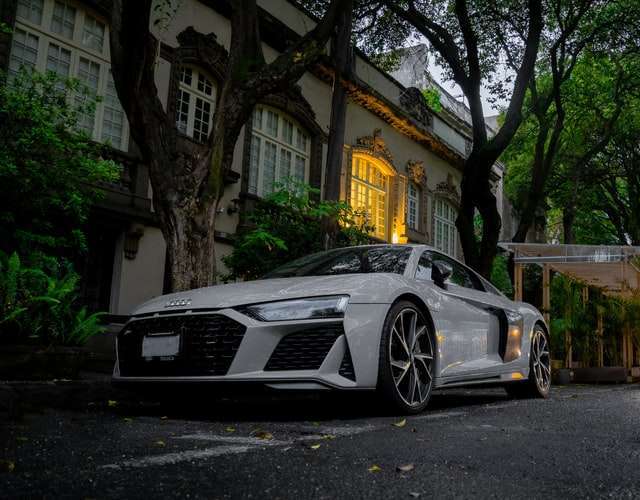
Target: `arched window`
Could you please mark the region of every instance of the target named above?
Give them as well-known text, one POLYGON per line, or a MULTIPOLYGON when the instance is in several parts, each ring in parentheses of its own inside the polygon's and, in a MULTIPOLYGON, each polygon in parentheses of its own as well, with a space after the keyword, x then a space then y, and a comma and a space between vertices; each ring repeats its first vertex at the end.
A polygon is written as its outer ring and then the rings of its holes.
POLYGON ((408 186, 407 201, 407 224, 409 228, 415 230, 419 230, 419 221, 420 199, 420 190, 413 182, 409 182, 408 186))
POLYGON ((176 107, 176 125, 179 131, 199 142, 205 142, 211 130, 216 98, 216 88, 212 80, 200 70, 190 66, 182 66, 179 70, 179 84, 176 107))
POLYGON ((358 212, 363 212, 367 224, 374 226, 373 236, 383 240, 388 240, 387 217, 389 185, 389 176, 384 166, 372 158, 364 156, 354 155, 352 166, 351 189, 351 207, 358 212))
POLYGON ((456 230, 455 221, 457 217, 457 210, 451 203, 444 199, 440 198, 435 198, 434 231, 434 246, 442 252, 455 257, 456 251, 456 230))
POLYGON ((248 192, 261 196, 265 196, 272 192, 275 184, 289 178, 302 182, 308 182, 309 171, 311 142, 308 133, 293 119, 284 113, 274 108, 260 105, 254 109, 252 121, 252 133, 249 158, 248 192))

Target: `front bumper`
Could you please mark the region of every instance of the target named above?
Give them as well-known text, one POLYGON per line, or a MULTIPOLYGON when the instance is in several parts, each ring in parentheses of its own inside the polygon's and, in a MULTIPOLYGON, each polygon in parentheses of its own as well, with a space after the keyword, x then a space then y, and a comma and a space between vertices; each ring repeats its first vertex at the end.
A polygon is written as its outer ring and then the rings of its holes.
POLYGON ((388 304, 349 304, 343 319, 330 319, 272 322, 264 322, 253 319, 232 309, 225 309, 213 311, 197 310, 166 314, 162 313, 131 319, 119 334, 117 344, 117 359, 112 379, 117 384, 208 383, 258 383, 277 389, 317 390, 328 389, 375 389, 377 381, 380 335, 388 304), (171 359, 143 358, 140 343, 127 340, 128 336, 145 334, 153 323, 158 329, 170 324, 181 335, 181 353, 171 359), (201 320, 216 316, 216 336, 198 337, 198 342, 194 341, 190 325, 201 325, 201 320), (234 336, 229 336, 225 325, 235 325, 234 336))

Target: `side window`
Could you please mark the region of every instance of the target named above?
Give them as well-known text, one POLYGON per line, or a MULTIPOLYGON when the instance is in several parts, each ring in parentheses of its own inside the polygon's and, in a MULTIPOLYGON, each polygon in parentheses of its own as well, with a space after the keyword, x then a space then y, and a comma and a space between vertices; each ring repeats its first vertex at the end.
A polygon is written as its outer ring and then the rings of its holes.
POLYGON ((432 267, 433 257, 432 253, 426 250, 421 256, 419 260, 418 265, 416 270, 415 279, 420 280, 431 280, 431 271, 432 267))
POLYGON ((445 262, 451 265, 453 271, 449 281, 451 283, 462 287, 481 291, 485 291, 479 279, 475 274, 468 270, 458 262, 443 255, 434 254, 433 258, 436 260, 445 262))

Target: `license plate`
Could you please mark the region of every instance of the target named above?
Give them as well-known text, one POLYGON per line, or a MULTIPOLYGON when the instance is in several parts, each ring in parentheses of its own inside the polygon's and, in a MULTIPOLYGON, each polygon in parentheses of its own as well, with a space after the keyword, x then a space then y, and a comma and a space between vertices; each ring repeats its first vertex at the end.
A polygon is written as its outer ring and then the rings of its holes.
POLYGON ((175 335, 170 334, 166 335, 144 336, 142 344, 142 356, 146 358, 159 357, 172 357, 178 355, 180 348, 180 335, 176 334, 175 335))

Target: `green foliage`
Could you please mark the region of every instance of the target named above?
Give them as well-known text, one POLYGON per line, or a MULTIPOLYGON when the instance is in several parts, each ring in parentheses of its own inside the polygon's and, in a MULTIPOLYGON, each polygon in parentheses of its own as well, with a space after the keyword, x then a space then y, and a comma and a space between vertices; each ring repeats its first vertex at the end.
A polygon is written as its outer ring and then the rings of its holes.
POLYGON ((506 256, 502 254, 498 254, 493 261, 490 279, 491 283, 508 297, 513 297, 514 290, 508 270, 508 260, 506 256))
POLYGON ((426 88, 421 91, 427 105, 436 112, 441 112, 442 108, 440 92, 436 89, 432 88, 426 88))
POLYGON ((93 335, 103 332, 104 328, 100 323, 101 313, 88 314, 86 308, 77 306, 77 293, 79 276, 70 269, 60 269, 45 271, 44 269, 25 266, 16 252, 8 256, 0 251, 0 343, 17 343, 34 342, 39 344, 74 345, 82 345, 93 335))
POLYGON ((390 73, 398 69, 402 62, 402 54, 403 54, 401 50, 392 50, 387 52, 375 54, 371 54, 370 58, 373 63, 385 72, 390 73))
POLYGON ((17 250, 21 255, 28 256, 37 253, 73 258, 86 247, 83 229, 90 206, 100 195, 99 184, 117 180, 120 170, 113 162, 102 159, 103 147, 76 129, 80 115, 93 113, 96 97, 87 92, 76 80, 61 80, 52 73, 44 75, 22 71, 7 82, 0 77, 0 182, 0 250, 9 253, 17 250))
POLYGON ((362 214, 353 211, 346 202, 316 201, 319 196, 319 191, 296 181, 290 180, 277 186, 276 190, 264 199, 258 201, 254 211, 248 217, 248 229, 239 233, 236 240, 231 254, 223 258, 223 262, 229 270, 229 274, 224 276, 223 280, 254 279, 287 262, 308 254, 322 250, 326 247, 324 235, 328 225, 338 225, 335 241, 337 247, 369 243, 368 233, 373 229, 365 223, 362 214))

